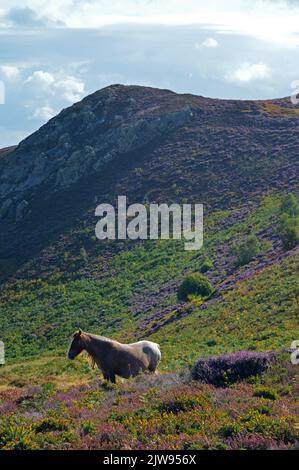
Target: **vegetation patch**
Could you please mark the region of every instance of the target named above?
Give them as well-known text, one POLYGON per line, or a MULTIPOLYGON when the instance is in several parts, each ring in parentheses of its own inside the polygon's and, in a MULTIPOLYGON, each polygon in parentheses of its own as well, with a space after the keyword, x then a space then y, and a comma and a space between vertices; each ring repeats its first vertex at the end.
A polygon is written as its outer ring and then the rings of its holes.
POLYGON ((210 358, 198 360, 192 371, 192 377, 196 380, 219 387, 224 387, 249 377, 259 375, 266 371, 275 356, 271 353, 257 353, 250 351, 239 351, 239 352, 210 357, 210 358))
POLYGON ((213 288, 210 282, 203 274, 197 273, 188 274, 181 284, 178 289, 177 295, 179 300, 183 301, 187 301, 193 296, 199 296, 205 298, 209 297, 213 292, 213 288))
POLYGON ((250 235, 244 242, 238 245, 234 248, 233 252, 235 256, 235 266, 239 267, 240 266, 246 265, 250 262, 257 256, 261 253, 261 251, 269 246, 269 245, 265 243, 261 243, 255 235, 250 235))
POLYGON ((297 197, 291 193, 286 195, 282 201, 281 208, 281 214, 279 228, 279 233, 282 243, 283 248, 287 251, 293 249, 298 245, 299 241, 299 203, 297 197))

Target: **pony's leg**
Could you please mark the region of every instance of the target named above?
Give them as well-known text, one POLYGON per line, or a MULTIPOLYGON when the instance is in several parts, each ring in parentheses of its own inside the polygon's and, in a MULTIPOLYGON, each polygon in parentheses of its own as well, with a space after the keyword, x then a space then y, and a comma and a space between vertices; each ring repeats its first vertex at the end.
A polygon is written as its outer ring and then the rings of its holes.
POLYGON ((109 373, 103 371, 103 374, 104 380, 109 381, 110 379, 109 373))
POLYGON ((103 371, 103 374, 104 380, 109 381, 113 383, 116 383, 116 379, 115 374, 111 372, 103 371))
POLYGON ((151 374, 155 374, 156 376, 157 372, 157 364, 150 364, 148 368, 148 370, 151 374))
POLYGON ((116 378, 114 373, 110 373, 109 375, 109 379, 114 385, 116 382, 116 378))

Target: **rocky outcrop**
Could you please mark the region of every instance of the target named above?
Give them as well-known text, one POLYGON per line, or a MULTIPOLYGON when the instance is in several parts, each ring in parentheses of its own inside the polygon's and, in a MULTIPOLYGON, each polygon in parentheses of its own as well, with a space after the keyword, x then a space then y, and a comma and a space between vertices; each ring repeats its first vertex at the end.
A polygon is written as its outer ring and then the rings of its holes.
POLYGON ((192 121, 193 114, 190 105, 180 101, 174 93, 167 91, 155 91, 138 87, 111 86, 93 94, 82 101, 64 110, 40 129, 22 142, 10 155, 0 160, 0 198, 2 202, 1 217, 10 213, 5 209, 13 202, 18 211, 17 220, 24 214, 22 201, 27 193, 34 191, 43 183, 50 182, 54 191, 71 186, 82 177, 100 171, 106 163, 123 154, 143 148, 153 141, 158 139, 163 135, 192 121), (150 104, 149 95, 155 95, 155 107, 150 104), (164 101, 168 102, 168 106, 161 107, 164 101))

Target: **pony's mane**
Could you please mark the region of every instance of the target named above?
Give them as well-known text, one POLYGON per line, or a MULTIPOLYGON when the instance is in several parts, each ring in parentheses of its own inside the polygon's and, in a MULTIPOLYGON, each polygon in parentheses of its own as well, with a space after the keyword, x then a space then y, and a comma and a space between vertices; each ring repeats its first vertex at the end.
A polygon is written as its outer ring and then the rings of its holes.
MULTIPOLYGON (((111 343, 115 341, 106 337, 89 333, 84 333, 85 336, 90 340, 90 339, 99 340, 102 342, 111 343)), ((87 354, 90 365, 92 369, 95 369, 96 361, 94 357, 85 349, 86 354, 87 354)))
POLYGON ((94 358, 89 352, 85 350, 86 354, 87 354, 88 360, 90 364, 90 366, 92 369, 96 369, 95 368, 96 363, 94 358))
POLYGON ((99 340, 103 342, 111 343, 112 342, 116 342, 115 340, 99 335, 97 335, 89 333, 83 333, 91 339, 99 340))

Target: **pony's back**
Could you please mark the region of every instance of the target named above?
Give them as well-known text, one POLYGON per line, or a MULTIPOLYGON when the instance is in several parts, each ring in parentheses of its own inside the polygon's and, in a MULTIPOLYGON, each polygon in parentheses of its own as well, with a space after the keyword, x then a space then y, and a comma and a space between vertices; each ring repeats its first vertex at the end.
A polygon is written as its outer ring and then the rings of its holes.
POLYGON ((156 370, 159 363, 161 359, 161 353, 159 344, 149 341, 144 340, 146 341, 140 341, 139 343, 142 348, 143 352, 149 356, 150 360, 149 370, 153 372, 156 370))

